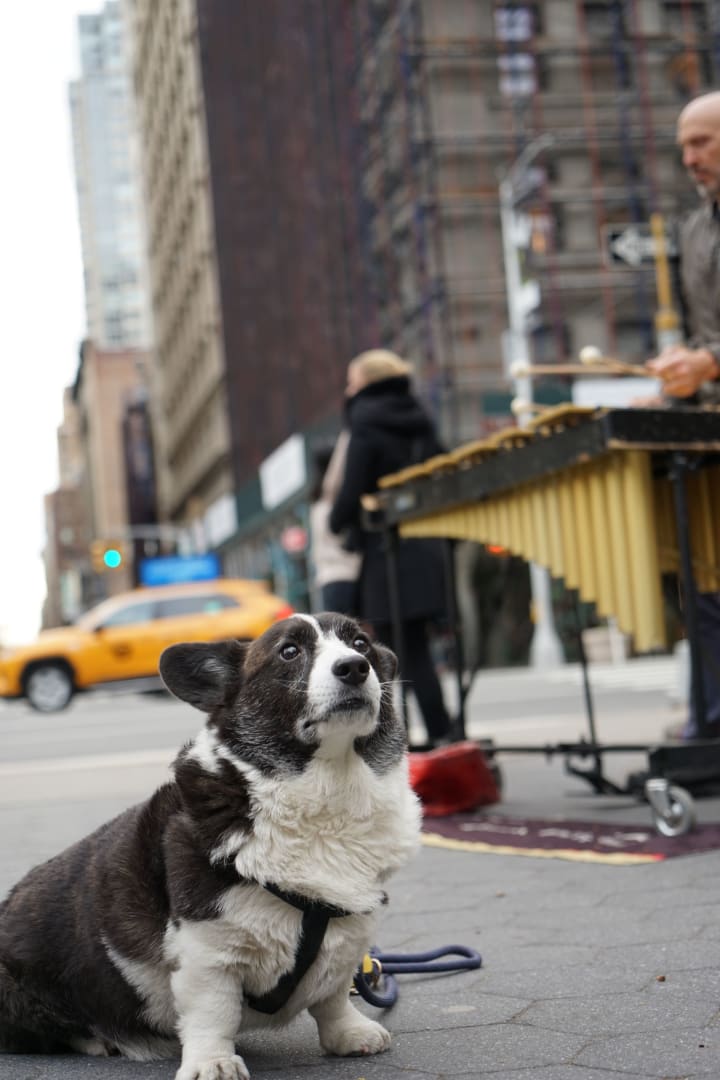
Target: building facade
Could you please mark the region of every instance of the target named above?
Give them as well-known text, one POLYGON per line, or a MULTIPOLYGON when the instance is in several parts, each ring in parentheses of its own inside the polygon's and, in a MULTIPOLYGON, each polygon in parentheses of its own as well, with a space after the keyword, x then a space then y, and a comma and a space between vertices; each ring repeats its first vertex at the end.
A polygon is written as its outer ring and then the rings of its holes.
MULTIPOLYGON (((625 259, 613 240, 629 229, 645 229, 652 213, 668 217, 693 197, 674 147, 674 124, 683 102, 717 82, 720 9, 710 0, 539 0, 480 3, 476 0, 270 0, 252 6, 225 0, 126 0, 141 139, 154 319, 157 337, 155 418, 162 513, 194 528, 201 541, 222 549, 233 573, 286 562, 281 533, 298 518, 307 479, 301 464, 313 439, 338 428, 346 362, 360 349, 379 343, 415 361, 420 392, 451 446, 510 422, 511 366, 517 343, 508 333, 508 243, 519 266, 523 297, 522 335, 531 357, 545 364, 573 359, 585 344, 638 363, 656 350, 654 266, 625 259), (512 237, 502 234, 500 191, 511 180, 512 237), (267 475, 283 480, 268 490, 267 475)), ((568 397, 568 379, 539 381, 537 396, 568 397)))
POLYGON ((156 347, 152 381, 153 425, 157 448, 159 510, 165 520, 195 521, 217 499, 233 491, 223 314, 218 290, 217 249, 210 183, 204 98, 197 43, 197 19, 193 0, 139 0, 124 6, 132 42, 132 60, 142 154, 148 237, 148 256, 156 347))
POLYGON ((119 0, 109 0, 97 14, 78 17, 80 76, 69 88, 77 198, 82 247, 88 338, 104 349, 148 348, 152 339, 145 267, 145 241, 133 112, 134 103, 126 55, 126 33, 119 0))
POLYGON ((87 326, 74 385, 65 392, 63 421, 58 432, 59 488, 45 498, 47 598, 42 618, 46 626, 69 620, 95 602, 134 585, 136 566, 133 526, 156 522, 151 442, 147 429, 146 376, 152 334, 146 270, 146 250, 134 108, 127 53, 127 30, 119 0, 108 0, 97 14, 78 17, 80 76, 69 88, 76 184, 83 261, 87 326), (110 570, 102 560, 103 544, 120 543, 126 555, 119 568, 110 570))
POLYGON ((61 487, 45 496, 46 541, 43 553, 47 591, 42 613, 42 628, 66 625, 75 620, 86 608, 86 598, 93 593, 89 587, 91 575, 89 552, 91 537, 84 498, 80 487, 61 487))
MULTIPOLYGON (((472 0, 359 1, 354 7, 354 56, 361 124, 363 231, 367 279, 375 288, 383 340, 419 362, 427 395, 450 442, 476 437, 498 420, 505 424, 515 343, 508 334, 507 258, 517 258, 523 294, 523 332, 530 357, 541 363, 573 360, 585 344, 638 363, 656 349, 654 268, 651 261, 626 262, 612 242, 627 230, 647 230, 651 213, 669 217, 694 197, 675 148, 675 120, 684 101, 718 81, 720 8, 716 3, 673 0, 536 0, 480 4, 472 0), (503 236, 499 188, 506 178, 512 191, 512 236, 503 236)), ((536 389, 568 394, 567 380, 547 380, 536 389)))
MULTIPOLYGON (((292 434, 338 423, 347 359, 375 339, 372 314, 364 309, 360 286, 360 252, 352 168, 351 90, 343 69, 350 3, 297 5, 278 0, 243 6, 228 0, 128 0, 125 11, 132 30, 134 83, 143 153, 150 275, 156 343, 153 402, 160 504, 164 518, 186 525, 192 545, 231 545, 239 529, 245 538, 264 525, 270 508, 263 500, 260 467, 292 434)), ((229 572, 261 572, 269 568, 263 540, 243 559, 227 562, 229 572)), ((298 473, 300 487, 307 479, 303 463, 298 473)))
MULTIPOLYGON (((72 395, 79 419, 83 467, 79 485, 87 512, 91 540, 122 548, 126 555, 118 568, 93 574, 85 589, 84 606, 132 587, 135 582, 132 545, 132 498, 128 490, 128 468, 129 450, 128 433, 129 417, 139 408, 144 409, 147 356, 137 350, 109 351, 100 350, 91 342, 84 342, 72 395)), ((145 506, 145 499, 141 493, 137 500, 145 506)), ((148 462, 143 481, 151 467, 148 462)))
POLYGON ((90 552, 92 530, 89 508, 84 492, 84 479, 86 471, 80 412, 73 398, 72 388, 66 388, 63 398, 63 417, 57 432, 59 479, 59 488, 45 496, 44 505, 45 512, 46 538, 43 554, 47 592, 42 614, 42 627, 61 626, 73 620, 84 610, 86 598, 92 593, 90 586, 92 575, 90 552))

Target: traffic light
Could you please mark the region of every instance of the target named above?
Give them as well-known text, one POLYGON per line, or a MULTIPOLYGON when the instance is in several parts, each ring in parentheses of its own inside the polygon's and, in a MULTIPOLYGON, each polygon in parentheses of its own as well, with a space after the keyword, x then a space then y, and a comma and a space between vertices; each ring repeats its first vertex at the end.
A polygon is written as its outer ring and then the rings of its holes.
POLYGON ((124 546, 120 543, 98 539, 91 543, 90 550, 93 569, 96 573, 105 573, 110 570, 118 569, 122 566, 125 558, 124 546))
POLYGON ((106 549, 103 556, 103 561, 106 568, 111 569, 115 569, 121 566, 123 559, 122 549, 113 546, 106 549))

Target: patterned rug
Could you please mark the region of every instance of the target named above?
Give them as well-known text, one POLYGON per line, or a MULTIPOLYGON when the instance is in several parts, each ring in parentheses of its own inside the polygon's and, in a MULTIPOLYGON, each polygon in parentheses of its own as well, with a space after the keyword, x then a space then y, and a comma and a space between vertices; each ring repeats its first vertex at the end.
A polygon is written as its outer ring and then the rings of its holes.
POLYGON ((424 818, 423 827, 423 843, 427 845, 471 852, 564 859, 624 865, 661 861, 667 858, 710 851, 720 847, 720 824, 699 825, 685 835, 676 837, 662 837, 652 826, 624 825, 602 822, 591 822, 514 819, 490 813, 466 813, 443 817, 424 818))

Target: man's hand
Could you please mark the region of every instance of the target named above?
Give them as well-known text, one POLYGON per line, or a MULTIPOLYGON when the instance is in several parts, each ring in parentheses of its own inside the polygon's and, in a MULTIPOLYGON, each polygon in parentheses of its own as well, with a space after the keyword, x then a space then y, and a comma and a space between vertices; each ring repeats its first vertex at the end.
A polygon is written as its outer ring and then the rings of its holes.
POLYGON ((651 372, 663 381, 663 393, 668 396, 681 398, 690 396, 706 381, 717 379, 720 375, 720 371, 712 353, 706 348, 691 349, 683 345, 672 345, 663 350, 660 355, 648 361, 645 366, 651 372))

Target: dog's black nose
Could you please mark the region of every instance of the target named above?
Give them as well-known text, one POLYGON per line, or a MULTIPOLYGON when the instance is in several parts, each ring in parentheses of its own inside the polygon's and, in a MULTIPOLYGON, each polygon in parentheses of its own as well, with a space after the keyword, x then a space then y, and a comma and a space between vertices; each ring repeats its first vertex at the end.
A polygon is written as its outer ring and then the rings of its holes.
POLYGON ((369 661, 362 656, 358 655, 336 660, 332 667, 332 673, 341 681, 346 684, 356 686, 360 685, 365 682, 370 670, 369 661))

